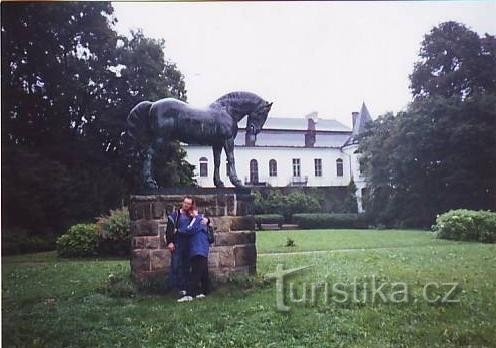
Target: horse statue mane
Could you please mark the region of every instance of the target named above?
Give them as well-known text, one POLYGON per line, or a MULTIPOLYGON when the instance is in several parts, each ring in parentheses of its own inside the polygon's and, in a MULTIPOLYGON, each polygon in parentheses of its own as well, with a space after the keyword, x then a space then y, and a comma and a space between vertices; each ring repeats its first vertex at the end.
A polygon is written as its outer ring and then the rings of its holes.
POLYGON ((214 174, 213 179, 215 187, 225 187, 220 179, 219 168, 222 149, 225 151, 229 168, 229 178, 231 183, 238 188, 243 186, 236 174, 234 154, 234 140, 238 131, 238 123, 247 115, 246 132, 255 135, 260 132, 273 105, 254 93, 242 91, 229 93, 219 98, 204 109, 195 108, 184 102, 174 98, 164 98, 154 102, 144 101, 139 103, 131 109, 127 119, 127 132, 145 151, 145 158, 143 164, 143 186, 149 190, 157 190, 159 187, 153 175, 152 161, 163 143, 172 140, 178 140, 188 144, 192 143, 212 146, 214 161, 214 174))

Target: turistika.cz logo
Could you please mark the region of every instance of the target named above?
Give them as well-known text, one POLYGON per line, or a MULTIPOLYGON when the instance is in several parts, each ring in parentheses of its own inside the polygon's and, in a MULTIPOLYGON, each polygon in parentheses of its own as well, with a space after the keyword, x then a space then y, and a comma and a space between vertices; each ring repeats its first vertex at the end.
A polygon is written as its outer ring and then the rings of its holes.
POLYGON ((278 311, 290 311, 290 304, 301 304, 309 306, 314 306, 319 304, 328 305, 330 301, 338 304, 349 303, 401 303, 416 302, 420 300, 430 303, 439 303, 443 304, 460 302, 458 295, 461 289, 458 282, 428 282, 423 285, 420 294, 414 295, 406 282, 387 282, 379 280, 376 275, 372 275, 361 281, 355 277, 352 282, 314 282, 308 283, 304 282, 299 284, 289 281, 289 277, 314 266, 306 266, 284 270, 282 264, 277 264, 275 272, 265 275, 265 279, 275 279, 276 291, 276 307, 278 311))

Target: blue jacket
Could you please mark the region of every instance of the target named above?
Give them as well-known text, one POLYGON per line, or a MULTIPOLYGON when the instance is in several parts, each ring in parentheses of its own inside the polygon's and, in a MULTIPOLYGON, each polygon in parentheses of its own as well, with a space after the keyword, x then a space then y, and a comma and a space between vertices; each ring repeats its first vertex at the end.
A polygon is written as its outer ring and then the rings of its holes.
POLYGON ((208 233, 207 225, 202 224, 201 221, 204 217, 203 214, 198 214, 193 223, 190 225, 179 231, 180 234, 190 236, 190 257, 198 255, 208 257, 209 250, 208 233))

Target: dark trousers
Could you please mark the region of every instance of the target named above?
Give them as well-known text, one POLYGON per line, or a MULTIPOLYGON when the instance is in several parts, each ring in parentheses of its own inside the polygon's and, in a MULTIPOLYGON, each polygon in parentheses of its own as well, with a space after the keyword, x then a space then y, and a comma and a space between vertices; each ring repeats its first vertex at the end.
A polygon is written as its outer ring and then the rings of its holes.
POLYGON ((199 294, 207 294, 209 290, 208 260, 206 256, 196 255, 191 258, 191 280, 190 295, 195 296, 199 294))
POLYGON ((176 250, 172 253, 171 258, 171 267, 169 277, 169 285, 174 288, 178 291, 185 290, 187 291, 190 287, 189 281, 190 277, 190 264, 189 249, 188 245, 182 245, 178 243, 176 245, 176 250))

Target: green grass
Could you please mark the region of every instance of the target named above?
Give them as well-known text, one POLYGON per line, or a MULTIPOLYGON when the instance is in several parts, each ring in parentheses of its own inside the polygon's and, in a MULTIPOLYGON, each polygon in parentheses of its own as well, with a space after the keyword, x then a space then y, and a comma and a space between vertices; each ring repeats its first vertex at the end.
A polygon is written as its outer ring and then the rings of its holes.
POLYGON ((300 295, 304 286, 314 282, 341 282, 349 286, 353 281, 365 282, 374 274, 383 282, 404 282, 408 284, 410 298, 419 300, 406 303, 325 303, 319 299, 316 303, 292 303, 290 312, 276 311, 274 283, 260 280, 242 282, 218 289, 205 300, 179 304, 169 295, 139 295, 132 297, 109 296, 100 291, 108 281, 108 276, 111 272, 125 284, 129 271, 129 260, 58 260, 54 253, 42 253, 2 258, 2 325, 4 346, 51 347, 101 347, 105 346, 138 347, 178 346, 237 347, 288 347, 303 346, 326 347, 454 347, 462 346, 491 347, 496 345, 496 266, 496 245, 433 240, 431 233, 416 231, 310 231, 257 232, 259 252, 272 252, 316 250, 336 250, 329 253, 259 255, 258 270, 260 276, 275 270, 277 263, 287 268, 312 265, 312 267, 291 277, 300 295), (422 300, 422 286, 431 281, 459 283, 457 295, 460 303, 432 304, 422 300), (284 247, 288 235, 296 241, 296 247, 284 247))
POLYGON ((323 230, 318 229, 314 230, 263 231, 257 233, 257 252, 262 253, 293 252, 344 249, 379 248, 432 245, 444 244, 447 242, 435 238, 433 233, 419 230, 349 230, 345 229, 333 230, 323 230), (286 241, 288 237, 295 241, 295 247, 285 247, 286 241))

